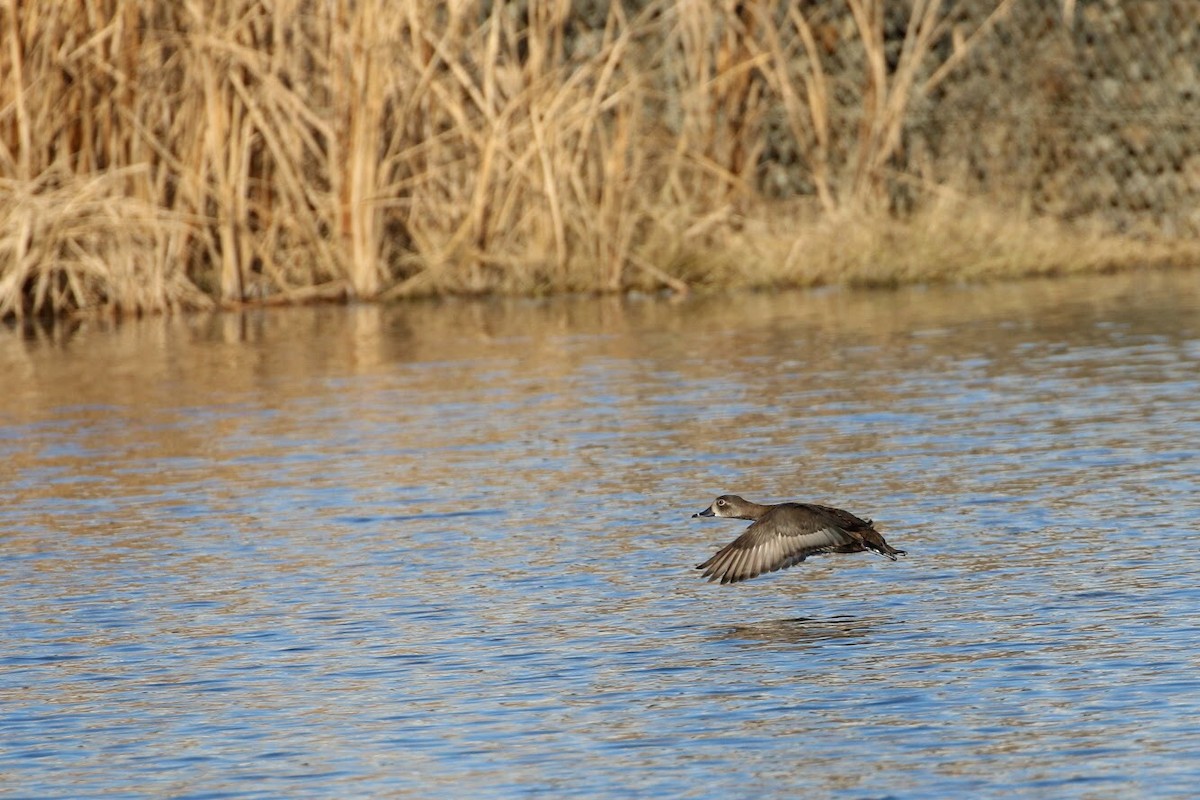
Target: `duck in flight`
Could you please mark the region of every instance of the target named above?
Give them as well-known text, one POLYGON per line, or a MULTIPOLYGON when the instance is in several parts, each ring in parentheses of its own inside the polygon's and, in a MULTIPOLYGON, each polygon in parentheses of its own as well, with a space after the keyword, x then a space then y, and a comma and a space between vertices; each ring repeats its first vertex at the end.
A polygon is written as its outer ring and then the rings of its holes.
POLYGON ((891 547, 874 527, 871 519, 862 519, 841 509, 814 504, 789 502, 772 505, 756 504, 736 495, 721 495, 707 508, 692 517, 715 517, 751 520, 752 524, 738 537, 695 568, 704 570, 703 576, 723 584, 744 581, 764 573, 788 568, 805 560, 808 556, 825 553, 855 553, 869 550, 893 560, 907 552, 891 547))

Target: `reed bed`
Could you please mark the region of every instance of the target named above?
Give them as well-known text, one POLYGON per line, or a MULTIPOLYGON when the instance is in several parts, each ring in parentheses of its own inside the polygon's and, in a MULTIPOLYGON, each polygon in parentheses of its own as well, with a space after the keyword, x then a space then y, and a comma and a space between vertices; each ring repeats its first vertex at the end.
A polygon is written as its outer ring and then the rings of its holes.
POLYGON ((880 0, 844 0, 861 68, 852 133, 836 130, 826 61, 836 43, 821 5, 655 0, 632 10, 620 2, 581 12, 558 0, 505 3, 427 3, 416 0, 224 0, 153 3, 119 0, 58 4, 4 0, 0 11, 0 220, 0 317, 94 309, 136 313, 334 298, 391 298, 448 293, 544 293, 728 286, 797 286, 839 282, 871 285, 1082 270, 1195 257, 1186 244, 1128 240, 1020 212, 1022 197, 968 197, 916 175, 917 203, 900 214, 890 194, 913 102, 948 80, 995 15, 966 30, 949 24, 955 4, 923 0, 904 2, 903 36, 884 37, 897 5, 880 0), (792 138, 802 187, 791 199, 772 199, 763 192, 764 129, 781 121, 792 138))

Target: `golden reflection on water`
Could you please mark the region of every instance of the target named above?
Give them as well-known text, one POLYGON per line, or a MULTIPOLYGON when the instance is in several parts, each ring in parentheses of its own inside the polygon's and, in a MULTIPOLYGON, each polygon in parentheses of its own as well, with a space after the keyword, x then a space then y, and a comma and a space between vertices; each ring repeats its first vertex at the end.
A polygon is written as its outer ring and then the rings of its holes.
MULTIPOLYGON (((479 448, 526 441, 526 450, 559 460, 553 483, 623 482, 651 491, 662 481, 651 464, 634 464, 614 479, 590 474, 605 438, 581 444, 547 439, 537 423, 548 415, 586 414, 603 406, 623 431, 657 431, 655 446, 676 453, 711 450, 723 439, 768 447, 782 438, 796 441, 798 470, 788 482, 825 496, 838 491, 840 458, 853 453, 858 466, 896 451, 887 423, 840 432, 825 430, 821 420, 843 414, 848 403, 884 412, 933 387, 897 383, 904 374, 972 369, 958 365, 967 353, 979 363, 977 382, 1024 375, 1030 357, 1052 358, 1092 332, 1086 320, 1104 318, 1134 334, 1149 323, 1171 331, 1156 314, 1189 314, 1200 302, 1194 273, 1152 273, 968 287, 911 288, 895 292, 829 292, 697 296, 678 303, 606 297, 557 300, 444 301, 392 306, 324 307, 143 320, 121 325, 84 320, 68 335, 0 335, 0 374, 5 375, 0 414, 6 426, 61 421, 51 445, 9 447, 6 465, 12 476, 46 461, 45 447, 53 446, 55 466, 77 480, 30 481, 18 491, 22 499, 90 497, 114 490, 127 497, 159 492, 174 479, 194 480, 188 459, 201 459, 206 481, 271 483, 248 459, 294 453, 311 434, 312 415, 288 412, 328 393, 328 381, 357 378, 356 393, 386 392, 395 403, 364 403, 353 411, 363 419, 407 429, 425 424, 429 444, 479 448), (733 380, 746 388, 721 395, 726 405, 664 426, 660 408, 681 392, 677 370, 685 363, 689 379, 718 383, 733 380), (499 404, 501 418, 457 429, 456 411, 428 414, 428 408, 479 398, 499 404), (185 464, 184 469, 130 474, 124 467, 136 460, 185 464), (238 445, 249 438, 260 451, 248 454, 238 445), (587 379, 590 370, 611 369, 610 376, 587 379), (186 424, 188 416, 206 414, 204 425, 186 424)), ((460 465, 452 453, 444 459, 424 459, 398 481, 419 473, 423 484, 454 483, 460 465)), ((739 487, 696 486, 690 504, 723 487, 751 493, 777 491, 781 475, 764 473, 739 487)), ((1083 358, 1071 367, 1077 380, 1103 383, 1113 365, 1083 358)), ((954 490, 962 476, 925 475, 925 491, 954 490)), ((902 474, 873 494, 904 491, 902 474)), ((1012 492, 1042 481, 1042 477, 1013 478, 1012 492)), ((1025 393, 1053 404, 1054 386, 1025 393)), ((530 487, 546 485, 546 476, 531 466, 530 487)), ((1099 403, 1087 413, 1103 421, 1112 415, 1099 403)), ((132 502, 122 512, 135 521, 140 507, 132 502)), ((1158 380, 1152 361, 1142 368, 1158 380)))
MULTIPOLYGON (((775 342, 790 352, 801 338, 809 366, 845 360, 847 349, 917 341, 923 346, 906 355, 917 363, 939 356, 941 350, 960 352, 945 337, 972 337, 988 355, 1020 357, 1007 343, 1033 334, 1061 336, 1063 345, 1080 335, 1079 319, 1101 317, 1124 318, 1131 305, 1141 310, 1125 321, 1135 328, 1161 297, 1165 314, 1188 315, 1200 296, 1194 272, 1149 272, 1097 277, 1031 281, 984 287, 916 287, 897 291, 710 294, 670 303, 648 298, 585 297, 550 300, 445 300, 390 306, 369 305, 250 311, 245 313, 153 318, 120 324, 99 320, 77 321, 66 335, 28 324, 25 337, 14 331, 0 337, 0 367, 4 372, 4 414, 36 416, 75 398, 95 403, 169 404, 215 393, 234 395, 297 375, 376 375, 397 363, 450 362, 516 358, 537 363, 545 377, 560 376, 579 367, 582 355, 649 359, 667 364, 681 356, 701 356, 705 374, 720 375, 725 358, 775 342), (719 348, 697 352, 694 337, 718 335, 719 348), (652 333, 654 347, 648 347, 645 334, 652 333)), ((906 356, 898 347, 886 357, 906 356)), ((844 390, 871 390, 849 384, 844 390)))

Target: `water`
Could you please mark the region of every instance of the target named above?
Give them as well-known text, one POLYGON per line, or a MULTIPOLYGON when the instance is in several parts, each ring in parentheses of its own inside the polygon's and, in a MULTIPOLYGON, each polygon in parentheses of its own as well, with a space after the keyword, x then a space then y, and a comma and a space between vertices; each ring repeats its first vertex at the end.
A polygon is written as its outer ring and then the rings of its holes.
POLYGON ((666 301, 591 299, 292 310, 0 334, 0 536, 0 787, 4 797, 710 796, 909 797, 952 796, 1189 797, 1200 778, 1200 559, 1196 546, 1200 452, 1200 280, 1191 272, 894 292, 757 295, 666 301), (689 518, 720 493, 832 503, 873 518, 908 558, 894 564, 867 554, 825 557, 735 587, 706 584, 691 567, 738 534, 743 523, 689 518))

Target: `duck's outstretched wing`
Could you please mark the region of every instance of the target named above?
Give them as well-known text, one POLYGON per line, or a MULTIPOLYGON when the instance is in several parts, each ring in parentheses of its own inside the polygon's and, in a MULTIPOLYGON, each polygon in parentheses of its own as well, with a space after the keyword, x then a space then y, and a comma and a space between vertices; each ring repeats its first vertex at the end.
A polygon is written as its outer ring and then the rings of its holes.
POLYGON ((768 514, 747 528, 743 534, 695 568, 703 570, 703 576, 723 584, 744 581, 764 573, 785 569, 803 561, 810 555, 835 551, 859 543, 855 537, 832 521, 819 516, 798 520, 768 514))

